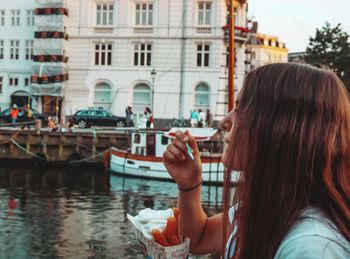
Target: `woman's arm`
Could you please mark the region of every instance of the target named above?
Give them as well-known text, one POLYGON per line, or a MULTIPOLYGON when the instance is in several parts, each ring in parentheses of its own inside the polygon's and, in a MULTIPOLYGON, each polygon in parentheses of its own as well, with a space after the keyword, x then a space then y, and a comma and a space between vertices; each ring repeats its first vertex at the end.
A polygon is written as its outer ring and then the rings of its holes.
POLYGON ((190 188, 197 186, 202 180, 200 154, 195 139, 187 132, 185 133, 178 131, 172 144, 168 145, 167 150, 163 155, 163 161, 169 173, 177 183, 179 188, 178 201, 178 207, 180 211, 180 233, 185 236, 190 238, 190 252, 201 254, 217 252, 221 252, 223 247, 223 215, 221 214, 208 218, 202 207, 201 200, 201 185, 193 189, 190 188), (194 157, 193 161, 187 153, 186 143, 188 143, 192 150, 194 157), (181 189, 192 189, 189 191, 181 191, 181 189))
MULTIPOLYGON (((178 207, 180 210, 180 234, 190 238, 190 251, 195 254, 218 253, 222 253, 223 243, 223 213, 218 214, 209 218, 207 216, 203 210, 201 203, 201 188, 199 188, 190 192, 183 192, 179 191, 178 202, 178 207)), ((231 224, 227 232, 231 233, 232 229, 231 224)))

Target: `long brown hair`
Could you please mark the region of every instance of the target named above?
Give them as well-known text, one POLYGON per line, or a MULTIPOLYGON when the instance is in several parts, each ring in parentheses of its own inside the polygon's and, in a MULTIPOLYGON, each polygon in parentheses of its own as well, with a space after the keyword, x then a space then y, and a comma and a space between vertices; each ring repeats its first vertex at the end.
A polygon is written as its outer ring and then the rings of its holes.
MULTIPOLYGON (((238 227, 236 238, 236 246, 234 258, 273 258, 281 242, 303 209, 311 205, 322 210, 350 243, 350 105, 349 96, 343 84, 333 72, 298 64, 271 64, 259 68, 249 73, 245 79, 238 111, 236 115, 233 135, 234 143, 227 151, 233 157, 238 147, 242 153, 242 179, 237 185, 234 199, 239 205, 234 222, 238 227)), ((229 176, 224 185, 224 210, 226 215, 229 205, 229 176)))

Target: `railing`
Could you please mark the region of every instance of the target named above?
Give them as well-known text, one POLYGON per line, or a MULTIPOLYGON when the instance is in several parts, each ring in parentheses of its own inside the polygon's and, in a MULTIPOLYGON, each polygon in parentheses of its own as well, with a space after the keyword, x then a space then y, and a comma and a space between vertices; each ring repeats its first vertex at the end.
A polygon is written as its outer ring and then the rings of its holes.
POLYGON ((94 33, 106 33, 110 34, 108 33, 112 33, 114 32, 114 28, 112 27, 95 27, 94 29, 94 33))
POLYGON ((133 29, 134 33, 150 34, 154 33, 153 32, 153 28, 151 27, 136 27, 133 29))
POLYGON ((196 33, 201 34, 211 34, 212 30, 210 27, 197 27, 196 29, 196 33))

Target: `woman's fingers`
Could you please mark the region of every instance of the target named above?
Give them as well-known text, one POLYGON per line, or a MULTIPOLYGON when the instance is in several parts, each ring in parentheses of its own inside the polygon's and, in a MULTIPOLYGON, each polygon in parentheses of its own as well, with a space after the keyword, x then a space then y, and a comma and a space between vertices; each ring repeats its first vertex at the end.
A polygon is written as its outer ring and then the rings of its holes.
POLYGON ((189 131, 186 130, 184 134, 187 137, 189 146, 192 148, 194 154, 199 155, 199 152, 196 140, 195 139, 189 132, 189 131))
POLYGON ((185 153, 187 152, 187 148, 185 143, 181 140, 178 138, 176 138, 174 139, 172 144, 174 145, 180 150, 185 153))
POLYGON ((176 136, 175 140, 176 138, 180 140, 184 143, 188 142, 189 138, 188 140, 188 136, 185 135, 185 133, 179 130, 177 132, 176 130, 175 136, 176 136))
POLYGON ((173 144, 169 144, 171 145, 168 145, 167 150, 169 152, 179 161, 181 161, 185 160, 185 156, 184 152, 179 149, 178 147, 173 144))
POLYGON ((166 150, 165 152, 164 150, 163 157, 163 161, 165 164, 166 165, 170 163, 176 162, 178 161, 176 157, 170 152, 166 150))

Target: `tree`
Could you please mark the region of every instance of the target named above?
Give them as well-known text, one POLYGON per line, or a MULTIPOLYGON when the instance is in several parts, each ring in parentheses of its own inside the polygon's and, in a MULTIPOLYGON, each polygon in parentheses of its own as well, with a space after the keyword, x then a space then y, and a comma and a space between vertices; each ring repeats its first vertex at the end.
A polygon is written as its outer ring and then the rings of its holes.
POLYGON ((330 23, 326 22, 325 26, 320 29, 316 29, 316 33, 315 37, 310 37, 309 41, 309 45, 306 50, 305 61, 313 65, 321 67, 327 67, 333 70, 345 84, 350 93, 350 49, 349 36, 346 32, 342 31, 340 22, 336 27, 332 28, 330 23))

